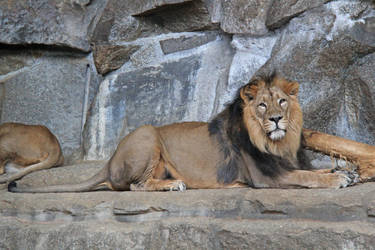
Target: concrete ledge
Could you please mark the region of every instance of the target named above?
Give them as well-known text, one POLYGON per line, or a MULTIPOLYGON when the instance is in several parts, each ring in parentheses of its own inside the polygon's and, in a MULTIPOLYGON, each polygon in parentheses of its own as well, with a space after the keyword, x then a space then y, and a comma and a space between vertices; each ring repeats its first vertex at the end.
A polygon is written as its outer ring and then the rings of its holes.
POLYGON ((225 219, 211 219, 198 217, 183 220, 179 219, 168 219, 151 223, 123 223, 105 220, 97 222, 45 223, 32 223, 20 220, 1 219, 0 231, 3 236, 0 240, 0 248, 5 249, 127 249, 374 249, 375 243, 375 234, 373 224, 364 222, 318 222, 302 220, 298 221, 292 220, 247 220, 225 219))
MULTIPOLYGON (((44 194, 18 194, 10 193, 5 190, 0 191, 0 236, 0 249, 38 249, 67 248, 101 249, 105 248, 138 249, 174 249, 178 248, 191 249, 234 249, 245 248, 268 249, 272 248, 295 249, 307 248, 322 249, 332 248, 349 249, 372 249, 375 245, 375 183, 367 183, 339 190, 317 189, 294 189, 290 190, 270 189, 191 190, 184 192, 118 192, 104 191, 84 193, 44 194)), ((20 181, 20 185, 38 185, 80 181, 93 174, 103 166, 105 162, 93 162, 41 171, 31 174, 20 181)))

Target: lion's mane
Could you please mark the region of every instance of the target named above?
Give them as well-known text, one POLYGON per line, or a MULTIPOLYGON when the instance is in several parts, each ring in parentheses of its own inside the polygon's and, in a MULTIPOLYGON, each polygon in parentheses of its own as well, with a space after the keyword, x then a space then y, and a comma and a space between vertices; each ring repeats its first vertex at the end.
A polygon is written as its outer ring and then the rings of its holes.
MULTIPOLYGON (((310 169, 311 165, 307 160, 301 147, 301 134, 303 122, 302 117, 302 112, 296 96, 291 99, 289 108, 290 110, 288 119, 289 123, 288 131, 283 139, 279 141, 273 141, 268 138, 257 120, 253 111, 245 106, 239 92, 236 98, 218 115, 209 123, 209 130, 210 136, 215 137, 224 155, 225 160, 218 166, 217 179, 224 183, 230 183, 238 176, 241 157, 241 153, 249 154, 254 161, 257 168, 265 175, 271 177, 276 177, 284 172, 299 169, 310 169)), ((281 81, 276 83, 282 86, 284 79, 279 80, 275 75, 268 77, 255 78, 249 85, 255 84, 261 78, 268 86, 273 81, 281 81)), ((248 183, 251 187, 253 183, 248 183)))

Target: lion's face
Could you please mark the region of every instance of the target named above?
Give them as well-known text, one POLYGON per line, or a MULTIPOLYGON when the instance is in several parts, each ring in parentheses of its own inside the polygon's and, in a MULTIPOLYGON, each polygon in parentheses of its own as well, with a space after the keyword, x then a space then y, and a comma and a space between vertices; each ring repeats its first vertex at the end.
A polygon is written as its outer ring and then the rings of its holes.
POLYGON ((288 95, 283 92, 279 87, 275 86, 269 88, 261 88, 251 106, 254 110, 260 125, 263 129, 265 133, 271 140, 275 141, 283 139, 286 134, 288 127, 289 119, 289 105, 288 105, 290 101, 288 95))
POLYGON ((240 91, 240 95, 243 101, 244 122, 248 130, 251 141, 262 151, 270 151, 277 155, 291 154, 294 156, 299 148, 302 125, 302 112, 297 97, 299 85, 295 82, 291 82, 281 78, 274 77, 267 82, 263 79, 256 79, 244 87, 240 91), (284 152, 286 147, 288 152, 284 152))

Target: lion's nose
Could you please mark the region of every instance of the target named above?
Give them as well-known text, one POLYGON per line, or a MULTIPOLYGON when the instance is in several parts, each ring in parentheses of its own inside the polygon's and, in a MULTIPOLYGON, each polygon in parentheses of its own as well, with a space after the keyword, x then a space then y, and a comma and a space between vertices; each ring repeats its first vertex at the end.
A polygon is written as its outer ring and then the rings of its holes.
POLYGON ((281 116, 272 116, 274 117, 270 117, 269 120, 275 122, 277 125, 278 123, 283 117, 281 116))

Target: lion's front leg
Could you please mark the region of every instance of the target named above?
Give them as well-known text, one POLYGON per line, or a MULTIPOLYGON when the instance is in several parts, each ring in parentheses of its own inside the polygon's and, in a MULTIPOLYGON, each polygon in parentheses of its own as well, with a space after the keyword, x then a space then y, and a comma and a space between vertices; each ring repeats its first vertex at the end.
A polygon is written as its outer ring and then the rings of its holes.
POLYGON ((283 175, 279 177, 278 182, 280 186, 286 188, 291 187, 314 188, 334 188, 336 189, 346 187, 353 183, 353 181, 347 173, 338 171, 333 173, 331 173, 324 171, 320 171, 294 170, 283 175))
POLYGON ((154 179, 150 179, 145 182, 146 183, 135 184, 131 184, 130 188, 132 192, 133 191, 184 191, 186 190, 186 186, 184 182, 180 180, 168 180, 154 179))

